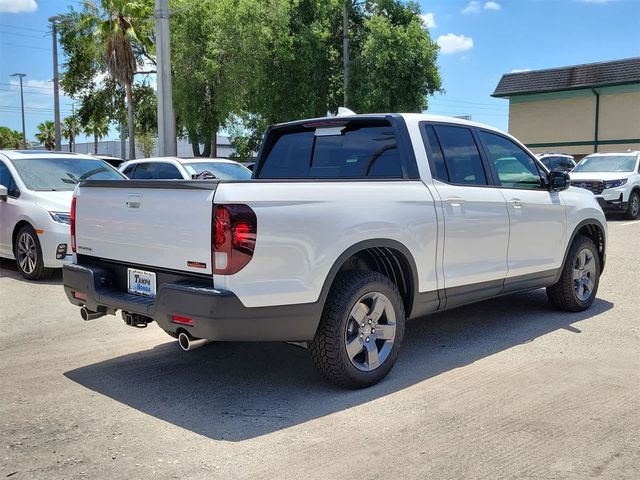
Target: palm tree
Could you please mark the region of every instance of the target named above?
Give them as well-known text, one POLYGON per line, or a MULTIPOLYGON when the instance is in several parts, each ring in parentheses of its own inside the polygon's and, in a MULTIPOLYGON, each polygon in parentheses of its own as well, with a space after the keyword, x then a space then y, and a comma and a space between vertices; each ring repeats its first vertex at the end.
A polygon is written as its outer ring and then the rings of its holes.
POLYGON ((74 114, 65 118, 62 124, 62 134, 64 138, 69 140, 69 151, 72 152, 74 147, 75 139, 81 132, 81 127, 80 122, 78 117, 74 114))
POLYGON ((37 126, 38 132, 35 136, 39 143, 44 145, 46 149, 51 150, 55 149, 55 127, 54 122, 50 120, 46 120, 37 126))
POLYGON ((98 154, 98 143, 101 138, 105 137, 108 133, 109 128, 106 119, 103 118, 98 120, 94 119, 91 120, 85 125, 84 130, 85 134, 88 136, 92 135, 94 139, 94 154, 98 154))
POLYGON ((97 33, 105 47, 105 54, 107 70, 116 81, 125 88, 127 101, 129 142, 130 158, 135 158, 135 129, 134 106, 132 89, 133 79, 137 69, 137 63, 134 51, 134 46, 149 47, 151 42, 143 33, 144 27, 143 22, 147 20, 148 8, 144 2, 140 1, 114 0, 101 0, 103 14, 99 15, 97 33))

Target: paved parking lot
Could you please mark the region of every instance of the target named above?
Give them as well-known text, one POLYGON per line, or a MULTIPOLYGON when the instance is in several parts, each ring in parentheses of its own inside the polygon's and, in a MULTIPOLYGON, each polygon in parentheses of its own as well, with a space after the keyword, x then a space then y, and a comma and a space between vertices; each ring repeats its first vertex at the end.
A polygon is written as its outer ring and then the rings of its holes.
POLYGON ((0 476, 14 479, 95 478, 245 478, 249 479, 404 478, 426 479, 497 478, 638 478, 640 458, 640 223, 612 220, 610 230, 608 265, 593 309, 579 314, 558 313, 548 305, 544 291, 519 294, 410 322, 399 361, 389 377, 379 385, 363 391, 341 391, 321 381, 304 349, 286 344, 211 344, 194 352, 182 353, 174 341, 154 325, 144 330, 133 329, 114 316, 83 323, 77 309, 66 301, 59 276, 44 284, 22 281, 11 262, 0 261, 0 439, 0 476))

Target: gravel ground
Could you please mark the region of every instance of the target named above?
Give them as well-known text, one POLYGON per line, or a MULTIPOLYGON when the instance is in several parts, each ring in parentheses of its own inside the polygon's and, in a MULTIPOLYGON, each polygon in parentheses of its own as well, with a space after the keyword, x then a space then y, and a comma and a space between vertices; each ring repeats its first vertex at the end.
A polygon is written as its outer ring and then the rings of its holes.
POLYGON ((304 349, 288 344, 213 344, 186 354, 155 324, 143 330, 126 327, 117 316, 82 322, 78 309, 67 302, 59 276, 44 284, 23 281, 10 261, 0 261, 0 439, 0 476, 14 479, 131 478, 176 478, 319 479, 334 478, 387 479, 534 478, 538 479, 637 478, 640 467, 640 298, 640 222, 611 221, 608 262, 596 302, 589 311, 576 314, 558 313, 550 307, 542 290, 505 297, 410 322, 398 363, 385 382, 364 391, 341 391, 321 381, 304 349))

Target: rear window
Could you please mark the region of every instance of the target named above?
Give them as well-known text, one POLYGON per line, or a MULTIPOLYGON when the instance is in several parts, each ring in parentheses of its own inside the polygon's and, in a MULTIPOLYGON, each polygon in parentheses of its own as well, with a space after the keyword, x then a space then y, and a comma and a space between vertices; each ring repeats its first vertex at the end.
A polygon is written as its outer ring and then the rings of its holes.
POLYGON ((387 121, 338 122, 329 125, 304 127, 279 133, 276 129, 267 146, 267 150, 258 178, 325 178, 329 179, 342 178, 402 178, 402 167, 395 134, 393 128, 387 121))

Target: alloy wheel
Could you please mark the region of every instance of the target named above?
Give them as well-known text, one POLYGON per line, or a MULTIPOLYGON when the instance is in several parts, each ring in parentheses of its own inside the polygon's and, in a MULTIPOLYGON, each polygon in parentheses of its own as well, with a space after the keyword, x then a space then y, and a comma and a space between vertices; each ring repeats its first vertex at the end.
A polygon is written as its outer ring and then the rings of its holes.
POLYGON ((26 275, 32 274, 36 268, 38 258, 37 255, 37 250, 35 241, 30 234, 25 232, 20 235, 17 245, 17 256, 20 267, 26 275))
POLYGON ((396 335, 396 314, 392 303, 387 296, 379 292, 370 292, 361 297, 350 311, 345 334, 346 338, 345 342, 347 354, 352 364, 361 371, 372 371, 382 365, 389 355, 392 349, 396 335))
POLYGON ((573 274, 574 290, 577 298, 582 301, 587 301, 593 293, 595 285, 596 263, 593 253, 589 248, 584 248, 578 253, 574 265, 573 274))

